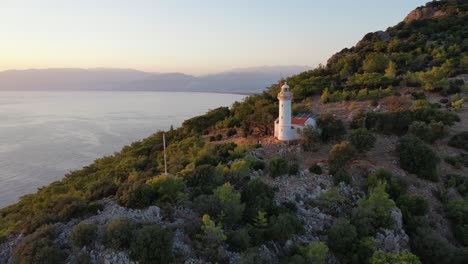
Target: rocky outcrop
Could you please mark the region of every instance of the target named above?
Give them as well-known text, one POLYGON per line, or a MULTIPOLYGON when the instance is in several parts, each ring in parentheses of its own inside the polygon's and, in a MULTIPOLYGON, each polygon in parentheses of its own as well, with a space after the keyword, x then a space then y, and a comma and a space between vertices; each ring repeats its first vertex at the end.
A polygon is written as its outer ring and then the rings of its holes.
POLYGON ((11 256, 14 248, 23 240, 25 236, 21 234, 19 235, 11 238, 2 244, 0 244, 0 263, 12 263, 12 261, 11 256))
POLYGON ((424 7, 419 7, 412 11, 405 17, 404 21, 405 23, 409 23, 415 20, 420 20, 438 18, 446 16, 449 14, 446 10, 442 10, 437 8, 438 7, 430 6, 422 6, 424 7))

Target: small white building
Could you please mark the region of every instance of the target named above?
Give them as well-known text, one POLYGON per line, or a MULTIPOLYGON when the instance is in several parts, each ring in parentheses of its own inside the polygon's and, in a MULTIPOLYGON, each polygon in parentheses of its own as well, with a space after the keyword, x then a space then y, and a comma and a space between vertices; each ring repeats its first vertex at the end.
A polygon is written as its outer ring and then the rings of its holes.
POLYGON ((309 114, 292 117, 292 102, 293 96, 287 83, 285 83, 281 86, 281 90, 277 97, 279 101, 279 117, 275 120, 274 127, 274 137, 279 140, 284 141, 297 140, 300 136, 300 132, 304 127, 309 126, 316 126, 315 116, 309 114))

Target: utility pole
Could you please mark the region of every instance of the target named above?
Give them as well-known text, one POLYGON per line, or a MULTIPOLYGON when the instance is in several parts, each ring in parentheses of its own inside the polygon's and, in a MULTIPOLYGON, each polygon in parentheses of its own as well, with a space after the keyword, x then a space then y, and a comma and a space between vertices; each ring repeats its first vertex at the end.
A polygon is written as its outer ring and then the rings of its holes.
POLYGON ((169 174, 167 172, 167 165, 166 150, 166 146, 165 133, 163 133, 163 145, 164 155, 164 159, 165 175, 169 174))

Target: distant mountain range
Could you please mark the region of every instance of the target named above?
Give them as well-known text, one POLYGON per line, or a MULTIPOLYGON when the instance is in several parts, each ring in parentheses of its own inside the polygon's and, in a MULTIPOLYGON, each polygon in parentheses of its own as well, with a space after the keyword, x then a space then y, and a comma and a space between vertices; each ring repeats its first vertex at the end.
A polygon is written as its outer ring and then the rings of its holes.
POLYGON ((129 91, 182 91, 205 92, 241 93, 245 94, 261 92, 265 89, 266 85, 275 83, 282 78, 312 69, 308 66, 264 66, 262 67, 242 68, 224 72, 199 76, 194 76, 181 73, 156 73, 146 72, 130 69, 109 69, 105 68, 87 69, 64 68, 48 69, 16 70, 9 70, 0 72, 0 90, 26 90, 30 91, 47 90, 58 90, 62 91, 75 90, 99 90, 110 91, 114 90, 129 91))

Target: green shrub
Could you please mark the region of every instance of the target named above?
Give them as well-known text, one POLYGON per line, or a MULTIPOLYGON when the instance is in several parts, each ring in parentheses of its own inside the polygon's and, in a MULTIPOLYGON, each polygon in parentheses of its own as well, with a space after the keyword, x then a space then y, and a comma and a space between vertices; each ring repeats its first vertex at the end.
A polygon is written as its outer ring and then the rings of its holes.
POLYGON ((408 215, 410 214, 414 216, 422 216, 426 215, 429 211, 429 205, 427 200, 422 197, 418 196, 415 196, 403 195, 398 198, 397 203, 403 214, 404 215, 408 215))
POLYGON ((236 161, 235 162, 231 164, 229 171, 229 176, 236 181, 242 180, 248 176, 250 172, 250 162, 244 159, 236 161))
POLYGON ((468 193, 468 177, 455 174, 450 174, 445 178, 447 178, 447 182, 446 184, 447 188, 456 188, 459 193, 463 196, 466 196, 468 193))
POLYGON ((343 122, 335 117, 334 115, 328 114, 322 114, 317 120, 317 127, 321 130, 320 135, 323 142, 327 142, 333 139, 338 139, 345 134, 346 134, 346 129, 343 122))
POLYGON ((285 159, 280 157, 277 157, 270 160, 268 168, 269 172, 269 175, 272 177, 276 177, 287 174, 288 172, 288 163, 285 159))
POLYGON ((159 203, 174 203, 182 201, 186 199, 185 186, 184 182, 181 178, 174 176, 165 175, 161 175, 153 178, 147 181, 146 184, 150 186, 151 192, 152 192, 153 200, 159 203))
POLYGON ((143 208, 148 206, 152 204, 153 196, 151 189, 145 182, 146 181, 142 179, 134 182, 129 182, 121 185, 117 192, 116 196, 118 204, 125 207, 132 208, 143 208))
POLYGON ((274 260, 272 256, 263 250, 259 250, 258 248, 251 248, 242 254, 239 259, 238 263, 241 264, 269 264, 274 263, 274 260))
POLYGON ((396 205, 389 197, 385 190, 385 183, 379 183, 376 187, 371 190, 367 199, 361 199, 358 203, 358 207, 353 212, 353 224, 357 227, 359 235, 364 236, 373 236, 376 231, 380 228, 384 228, 388 229, 392 227, 394 223, 389 210, 396 205))
POLYGON ((159 263, 163 264, 168 263, 172 263, 174 259, 172 251, 173 243, 173 233, 166 229, 162 229, 159 225, 150 225, 146 226, 135 232, 135 238, 131 241, 130 250, 130 254, 132 258, 138 261, 143 264, 155 263, 159 263))
POLYGON ((427 124, 424 122, 418 121, 414 121, 409 127, 409 133, 411 133, 421 139, 429 143, 433 143, 436 140, 442 138, 445 134, 445 130, 444 126, 442 122, 439 122, 431 121, 431 123, 427 124))
POLYGON ((309 166, 309 171, 312 173, 319 175, 323 174, 322 173, 322 169, 321 166, 316 163, 314 164, 310 167, 309 166))
POLYGON ((238 252, 242 252, 250 248, 251 243, 250 240, 250 236, 247 230, 248 229, 243 228, 232 232, 228 235, 227 240, 227 242, 231 248, 238 252))
POLYGON ((436 154, 419 139, 412 135, 406 135, 400 139, 398 148, 399 152, 400 160, 400 166, 411 173, 415 173, 419 177, 430 180, 434 181, 438 181, 437 170, 437 166, 439 159, 436 154))
POLYGON ((300 164, 294 163, 288 166, 288 174, 291 175, 297 175, 299 173, 300 167, 299 169, 299 165, 300 164))
POLYGON ((448 212, 448 217, 452 220, 454 227, 453 226, 454 235, 463 245, 468 246, 468 201, 465 199, 457 198, 451 200, 447 202, 446 206, 447 214, 448 212))
POLYGON ((223 181, 222 176, 217 173, 215 167, 208 165, 202 165, 195 168, 196 169, 186 177, 186 182, 187 186, 191 188, 193 197, 198 196, 202 194, 213 194, 213 189, 221 185, 223 181))
POLYGON ((463 153, 460 154, 456 156, 448 156, 443 160, 457 169, 459 169, 463 166, 468 167, 468 155, 463 153))
POLYGON ((106 234, 105 236, 106 244, 112 248, 116 249, 116 250, 129 248, 133 233, 135 231, 136 227, 132 219, 126 218, 116 218, 106 225, 106 234))
POLYGON ((303 246, 299 249, 300 255, 304 257, 306 262, 306 263, 313 264, 324 264, 325 262, 326 257, 328 253, 328 249, 327 245, 323 242, 313 241, 315 242, 312 242, 307 245, 303 246))
POLYGON ((448 141, 448 145, 452 147, 457 148, 464 149, 462 150, 468 151, 468 131, 466 131, 455 135, 449 139, 451 140, 448 141))
POLYGON ((269 212, 273 209, 273 205, 274 191, 271 187, 263 182, 259 179, 255 179, 250 181, 249 181, 242 191, 241 201, 246 205, 244 215, 244 219, 248 222, 252 221, 256 217, 260 211, 265 212, 269 212))
POLYGON ((195 198, 193 202, 193 209, 201 215, 205 214, 212 215, 218 215, 221 211, 220 205, 218 200, 217 199, 214 195, 200 195, 195 198))
POLYGON ((366 180, 366 185, 369 192, 376 187, 381 183, 385 183, 386 188, 385 191, 389 194, 391 198, 395 200, 406 192, 406 184, 402 180, 397 178, 388 171, 383 169, 379 169, 374 172, 369 174, 366 180))
POLYGON ((60 263, 64 263, 66 258, 66 254, 53 242, 56 237, 56 231, 54 226, 50 225, 45 225, 38 229, 32 234, 19 243, 13 251, 12 255, 14 263, 21 264, 26 264, 35 263, 39 264, 60 263))
POLYGON ((404 252, 396 253, 387 253, 381 250, 377 250, 379 251, 375 251, 370 260, 370 264, 385 264, 389 263, 394 264, 421 264, 421 262, 418 257, 407 250, 402 251, 404 252))
POLYGON ((445 239, 428 227, 419 227, 416 231, 412 236, 410 241, 411 243, 411 248, 414 253, 420 257, 422 263, 435 264, 459 264, 466 263, 466 251, 462 248, 458 248, 451 244, 445 239))
POLYGON ((202 226, 202 234, 199 236, 200 240, 200 248, 199 250, 202 256, 207 260, 215 262, 225 262, 226 256, 219 251, 219 247, 227 238, 223 231, 221 224, 216 225, 214 221, 210 217, 210 216, 205 214, 202 218, 203 225, 202 226))
POLYGON ((355 226, 351 224, 345 219, 338 219, 328 231, 328 245, 331 250, 338 255, 345 256, 351 253, 353 250, 354 245, 357 241, 357 232, 355 226))
POLYGON ((255 160, 251 165, 252 169, 256 171, 257 170, 264 170, 266 166, 264 161, 260 160, 255 160))
POLYGON ((237 130, 234 128, 230 128, 232 129, 229 129, 227 133, 227 137, 231 137, 237 134, 237 130))
POLYGON ((334 184, 340 184, 338 183, 343 182, 347 184, 348 184, 351 182, 351 178, 348 172, 344 169, 337 169, 339 170, 335 171, 334 170, 333 177, 334 184))
POLYGON ((374 130, 386 133, 390 133, 398 135, 402 135, 406 133, 411 123, 415 121, 419 121, 429 123, 433 120, 436 122, 441 122, 445 125, 451 126, 456 122, 461 121, 457 114, 451 111, 444 111, 431 108, 421 108, 413 111, 408 110, 399 112, 371 112, 361 113, 355 116, 352 121, 353 127, 359 127, 363 122, 363 126, 370 130, 374 130))
POLYGON ((348 137, 351 144, 359 151, 366 151, 372 149, 376 141, 376 137, 365 128, 359 128, 350 131, 348 137))
POLYGON ((403 219, 405 226, 405 228, 409 234, 413 235, 417 229, 423 226, 427 225, 426 216, 429 209, 428 201, 422 197, 418 196, 411 196, 406 194, 401 196, 397 200, 397 205, 401 210, 403 215, 403 219))
POLYGON ((221 134, 217 134, 215 138, 217 142, 218 141, 219 141, 223 139, 223 136, 221 134))
POLYGON ((321 137, 321 132, 316 128, 312 126, 306 126, 305 128, 300 131, 300 134, 299 143, 303 146, 304 150, 308 151, 312 151, 316 149, 320 143, 321 137))
POLYGON ((80 248, 84 246, 89 245, 95 241, 97 234, 96 235, 97 229, 97 228, 96 224, 90 223, 82 222, 80 223, 74 227, 71 233, 70 238, 74 245, 80 248))
POLYGON ((276 241, 283 242, 290 238, 292 235, 297 234, 303 231, 303 225, 302 223, 295 214, 288 213, 284 213, 277 216, 271 216, 270 221, 268 228, 268 232, 267 233, 270 239, 272 239, 276 241))
POLYGON ((334 145, 331 149, 329 153, 329 161, 330 172, 333 174, 341 169, 343 169, 347 164, 354 156, 355 150, 353 146, 347 141, 342 141, 341 143, 334 145))
POLYGON ((221 214, 220 218, 222 218, 223 222, 228 225, 233 225, 237 223, 242 219, 243 213, 245 209, 245 204, 241 204, 241 194, 235 191, 233 187, 230 183, 226 183, 219 187, 214 190, 214 195, 218 201, 221 209, 221 214))
POLYGON ((462 108, 462 107, 464 103, 464 98, 461 98, 461 99, 451 102, 451 107, 454 109, 458 109, 462 108))

